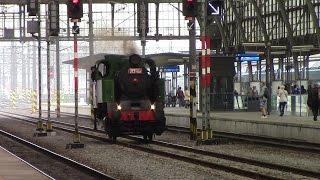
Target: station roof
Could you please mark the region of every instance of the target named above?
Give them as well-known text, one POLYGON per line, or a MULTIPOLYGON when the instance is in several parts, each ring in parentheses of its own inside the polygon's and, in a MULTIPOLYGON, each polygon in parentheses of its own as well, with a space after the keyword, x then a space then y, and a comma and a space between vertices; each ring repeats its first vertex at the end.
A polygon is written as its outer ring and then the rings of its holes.
MULTIPOLYGON (((184 61, 188 59, 188 54, 176 53, 172 53, 168 52, 170 53, 164 53, 150 54, 146 55, 146 59, 147 58, 153 59, 158 67, 162 66, 175 65, 180 65, 184 63, 184 61)), ((96 61, 104 59, 104 56, 109 54, 106 53, 98 53, 100 54, 95 54, 91 56, 87 56, 79 58, 78 57, 79 69, 83 69, 90 70, 90 67, 94 65, 96 61)), ((62 62, 65 64, 73 64, 74 60, 73 59, 62 62)))
MULTIPOLYGON (((136 3, 140 1, 141 0, 92 0, 92 3, 136 3)), ((27 0, 1 0, 1 2, 0 4, 26 4, 27 2, 27 0)), ((181 2, 181 0, 148 0, 148 3, 176 3, 181 2)), ((41 3, 48 4, 49 1, 52 1, 50 0, 41 0, 41 3)), ((65 4, 66 2, 66 0, 59 0, 57 1, 61 4, 65 4)), ((86 0, 85 2, 87 2, 86 0)))

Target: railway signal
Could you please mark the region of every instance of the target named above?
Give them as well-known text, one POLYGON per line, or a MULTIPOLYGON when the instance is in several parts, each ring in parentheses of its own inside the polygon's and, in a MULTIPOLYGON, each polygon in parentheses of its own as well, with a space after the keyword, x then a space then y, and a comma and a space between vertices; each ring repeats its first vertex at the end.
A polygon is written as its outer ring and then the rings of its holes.
POLYGON ((60 29, 59 26, 59 3, 56 1, 50 1, 48 4, 48 11, 49 29, 49 36, 58 36, 59 34, 60 29))
POLYGON ((39 12, 39 4, 38 0, 27 0, 27 11, 29 16, 36 16, 39 12))
POLYGON ((198 11, 197 0, 183 0, 183 15, 187 17, 196 17, 198 15, 198 11))
POLYGON ((83 4, 82 0, 68 0, 67 2, 68 18, 75 19, 81 19, 83 16, 83 4))

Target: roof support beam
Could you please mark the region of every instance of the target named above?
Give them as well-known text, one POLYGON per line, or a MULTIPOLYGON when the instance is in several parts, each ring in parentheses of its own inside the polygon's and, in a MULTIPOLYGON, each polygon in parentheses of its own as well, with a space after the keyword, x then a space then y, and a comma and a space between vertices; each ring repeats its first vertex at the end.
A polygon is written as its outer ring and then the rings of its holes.
MULTIPOLYGON (((232 0, 228 0, 229 3, 231 8, 235 15, 236 23, 237 21, 237 26, 240 31, 240 34, 242 42, 247 42, 247 38, 245 36, 245 32, 243 27, 242 26, 242 22, 240 18, 240 16, 236 8, 236 7, 233 2, 235 1, 232 0)), ((251 63, 252 62, 248 61, 249 78, 249 82, 250 81, 254 80, 252 78, 252 68, 251 63)))
POLYGON ((254 7, 256 14, 257 12, 257 17, 259 25, 264 35, 264 38, 266 43, 269 42, 269 37, 267 32, 265 23, 262 17, 262 14, 259 7, 258 6, 256 0, 251 0, 251 2, 254 7))
POLYGON ((293 56, 293 60, 294 70, 295 79, 296 81, 299 77, 298 76, 299 69, 298 64, 298 59, 297 55, 292 53, 291 50, 292 46, 294 45, 293 32, 291 25, 289 21, 287 13, 286 13, 284 0, 277 0, 278 2, 279 7, 282 19, 285 24, 285 25, 287 29, 288 35, 287 37, 290 43, 288 50, 289 50, 291 55, 293 56))
POLYGON ((220 17, 216 17, 215 19, 217 23, 217 25, 219 29, 223 43, 225 48, 225 52, 229 52, 230 51, 230 47, 229 46, 227 37, 225 31, 226 33, 225 29, 222 24, 221 19, 220 17))
MULTIPOLYGON (((232 44, 235 44, 235 39, 236 31, 234 30, 228 30, 231 31, 231 35, 229 37, 229 43, 228 43, 230 47, 232 44)), ((228 27, 233 26, 234 26, 234 24, 233 24, 228 27)))
POLYGON ((319 47, 320 45, 320 31, 318 19, 316 15, 315 9, 313 4, 312 4, 311 0, 307 0, 305 1, 308 8, 310 14, 312 18, 314 28, 315 28, 317 36, 318 44, 319 47))
POLYGON ((292 28, 289 21, 288 16, 285 9, 284 0, 277 0, 278 2, 279 7, 282 19, 285 24, 286 27, 288 32, 288 38, 292 46, 294 44, 293 39, 293 33, 292 28))
MULTIPOLYGON (((128 3, 136 3, 140 0, 93 0, 92 3, 121 3, 119 4, 128 3)), ((0 4, 26 4, 27 2, 27 0, 1 0, 0 4)), ((148 0, 148 3, 179 3, 182 1, 180 0, 148 0)), ((52 1, 50 0, 41 0, 41 3, 44 4, 48 4, 49 1, 52 1)), ((66 2, 66 0, 58 0, 59 4, 65 4, 66 2)))
POLYGON ((229 3, 231 8, 234 13, 238 28, 240 30, 240 34, 242 42, 247 42, 247 40, 245 36, 245 32, 243 26, 242 28, 242 23, 240 17, 240 16, 233 2, 235 1, 231 0, 228 0, 229 3))

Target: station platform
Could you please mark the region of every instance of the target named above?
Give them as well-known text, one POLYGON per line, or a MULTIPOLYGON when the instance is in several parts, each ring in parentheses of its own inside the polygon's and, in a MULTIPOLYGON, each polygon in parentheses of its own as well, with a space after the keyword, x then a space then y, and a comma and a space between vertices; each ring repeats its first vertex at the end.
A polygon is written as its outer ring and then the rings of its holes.
MULTIPOLYGON (((254 135, 260 137, 267 137, 279 139, 292 140, 304 142, 315 143, 320 144, 320 120, 316 121, 313 120, 313 116, 303 116, 291 115, 288 113, 281 117, 279 112, 273 112, 265 119, 261 118, 261 112, 210 112, 210 126, 213 131, 224 132, 245 135, 254 135)), ((166 114, 167 120, 166 124, 180 127, 184 127, 189 126, 189 109, 179 108, 170 108, 166 110, 166 114)), ((202 118, 201 113, 198 113, 197 124, 198 124, 198 128, 202 128, 202 118)))
POLYGON ((53 179, 43 174, 38 170, 33 167, 19 158, 15 156, 0 146, 0 180, 3 180, 16 179, 14 180, 23 179, 42 180, 53 179))
MULTIPOLYGON (((260 137, 267 137, 288 140, 290 140, 320 144, 320 117, 318 121, 313 121, 313 116, 305 116, 291 115, 290 112, 285 112, 284 116, 279 116, 279 112, 272 112, 267 119, 261 118, 261 112, 247 112, 230 111, 226 112, 210 112, 210 126, 213 131, 246 135, 254 135, 260 137)), ((189 128, 190 124, 189 120, 190 118, 190 111, 188 108, 176 107, 165 107, 166 120, 166 124, 170 126, 183 127, 189 128)), ((90 115, 90 105, 79 105, 79 114, 86 115, 90 115)), ((63 104, 61 107, 61 112, 65 112, 74 113, 74 104, 63 104)), ((202 126, 202 116, 201 112, 198 112, 197 124, 199 130, 202 126)), ((55 110, 55 104, 50 108, 55 110)), ((46 109, 45 104, 42 108, 46 109)))

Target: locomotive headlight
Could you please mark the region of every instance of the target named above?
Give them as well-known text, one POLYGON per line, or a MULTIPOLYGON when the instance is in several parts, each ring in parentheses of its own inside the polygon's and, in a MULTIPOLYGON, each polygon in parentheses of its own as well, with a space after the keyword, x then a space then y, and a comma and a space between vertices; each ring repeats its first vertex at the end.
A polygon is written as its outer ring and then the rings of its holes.
POLYGON ((121 105, 117 105, 117 110, 121 111, 119 110, 121 110, 121 105))
POLYGON ((151 110, 155 110, 155 105, 153 104, 151 104, 151 110))

